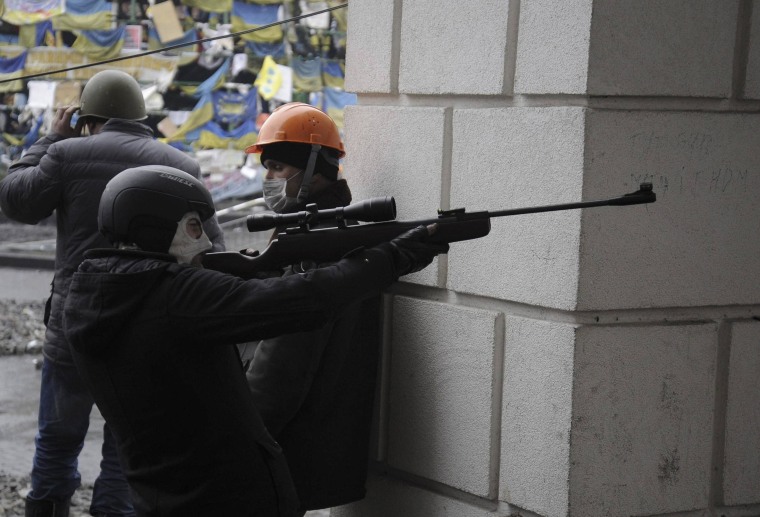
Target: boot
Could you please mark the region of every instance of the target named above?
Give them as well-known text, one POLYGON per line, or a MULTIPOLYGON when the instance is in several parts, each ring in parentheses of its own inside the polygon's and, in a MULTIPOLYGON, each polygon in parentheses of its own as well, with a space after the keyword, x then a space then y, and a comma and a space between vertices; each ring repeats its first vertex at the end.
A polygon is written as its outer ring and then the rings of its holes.
POLYGON ((27 498, 25 504, 25 517, 69 517, 70 500, 58 501, 46 499, 47 500, 31 500, 27 498))

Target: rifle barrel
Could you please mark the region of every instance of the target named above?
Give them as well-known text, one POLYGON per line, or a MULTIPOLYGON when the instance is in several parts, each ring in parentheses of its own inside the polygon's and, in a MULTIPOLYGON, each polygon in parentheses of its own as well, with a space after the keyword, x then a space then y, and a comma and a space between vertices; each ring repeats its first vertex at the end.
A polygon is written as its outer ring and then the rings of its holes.
POLYGON ((652 203, 656 201, 656 197, 651 183, 642 183, 637 191, 614 198, 584 202, 578 202, 521 208, 487 212, 490 217, 496 217, 564 210, 603 206, 615 206, 641 204, 652 203))

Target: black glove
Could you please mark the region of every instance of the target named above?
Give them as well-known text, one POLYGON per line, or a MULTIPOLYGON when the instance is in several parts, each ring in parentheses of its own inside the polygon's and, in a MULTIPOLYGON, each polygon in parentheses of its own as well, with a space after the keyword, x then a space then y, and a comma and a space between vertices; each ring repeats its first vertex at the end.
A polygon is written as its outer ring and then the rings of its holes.
POLYGON ((397 275, 401 276, 422 270, 432 262, 436 255, 449 252, 449 245, 446 243, 438 243, 430 242, 430 236, 426 226, 421 225, 400 235, 389 242, 391 248, 397 275))

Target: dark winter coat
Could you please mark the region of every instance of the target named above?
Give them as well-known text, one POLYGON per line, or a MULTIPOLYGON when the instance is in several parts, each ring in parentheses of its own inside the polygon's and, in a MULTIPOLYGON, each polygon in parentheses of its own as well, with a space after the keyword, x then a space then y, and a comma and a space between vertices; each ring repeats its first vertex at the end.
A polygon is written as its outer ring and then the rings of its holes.
MULTIPOLYGON (((86 137, 64 139, 56 134, 45 136, 32 145, 24 156, 10 167, 8 175, 0 184, 0 208, 7 217, 28 224, 35 224, 50 216, 55 210, 57 226, 55 273, 53 282, 44 348, 45 357, 53 361, 70 362, 69 350, 62 335, 63 304, 71 277, 82 260, 87 249, 109 247, 110 243, 99 233, 97 220, 100 197, 108 181, 119 172, 132 167, 157 164, 171 166, 200 178, 200 168, 197 162, 182 152, 153 138, 152 130, 142 123, 111 118, 103 127, 100 133, 86 137)), ((203 227, 214 244, 214 252, 224 249, 223 233, 213 218, 203 227)))
POLYGON ((90 252, 73 278, 66 303, 65 330, 77 366, 118 443, 125 473, 133 492, 135 506, 140 515, 185 516, 291 516, 295 510, 295 494, 279 447, 266 431, 253 402, 234 344, 322 326, 364 297, 378 293, 395 279, 388 244, 361 252, 332 266, 285 278, 245 280, 219 272, 176 264, 169 256, 116 250, 90 252))
MULTIPOLYGON (((262 341, 257 346, 246 375, 258 408, 269 431, 283 449, 303 510, 329 508, 364 498, 379 349, 380 295, 353 305, 321 329, 284 335, 262 341)), ((351 193, 345 181, 340 181, 308 200, 323 209, 345 206, 351 202, 351 193)), ((290 268, 286 275, 295 273, 290 268)))

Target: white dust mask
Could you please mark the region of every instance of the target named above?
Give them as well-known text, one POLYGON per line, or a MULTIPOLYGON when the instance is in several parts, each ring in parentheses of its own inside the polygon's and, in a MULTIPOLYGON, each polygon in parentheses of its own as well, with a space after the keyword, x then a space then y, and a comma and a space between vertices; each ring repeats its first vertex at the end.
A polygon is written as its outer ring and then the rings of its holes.
POLYGON ((201 227, 201 236, 195 237, 188 232, 187 227, 190 220, 194 218, 200 223, 200 215, 196 212, 187 212, 178 223, 177 229, 169 249, 168 253, 176 258, 179 263, 189 264, 195 256, 212 248, 212 244, 201 227))
POLYGON ((266 205, 274 212, 280 213, 291 207, 296 205, 298 201, 296 197, 290 197, 286 195, 287 182, 304 172, 300 171, 289 178, 281 178, 265 179, 263 182, 263 194, 266 205))

